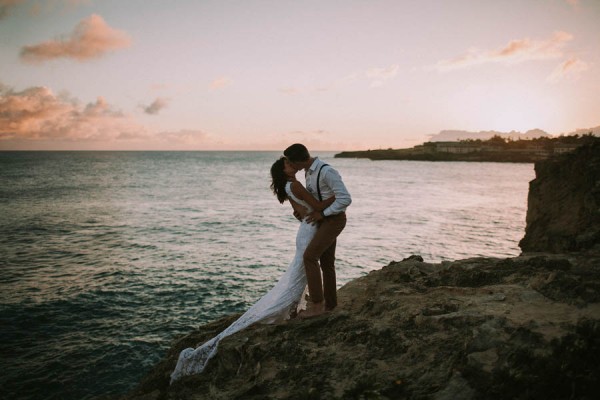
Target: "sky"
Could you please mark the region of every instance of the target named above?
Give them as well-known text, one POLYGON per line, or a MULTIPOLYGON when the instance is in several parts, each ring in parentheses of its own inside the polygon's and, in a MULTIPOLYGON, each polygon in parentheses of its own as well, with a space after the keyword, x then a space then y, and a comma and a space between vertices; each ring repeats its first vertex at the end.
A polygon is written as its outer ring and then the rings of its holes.
POLYGON ((314 150, 346 150, 413 147, 442 130, 521 132, 539 128, 555 136, 600 125, 600 0, 345 0, 200 1, 188 0, 0 0, 0 150, 280 150, 297 141, 314 150))

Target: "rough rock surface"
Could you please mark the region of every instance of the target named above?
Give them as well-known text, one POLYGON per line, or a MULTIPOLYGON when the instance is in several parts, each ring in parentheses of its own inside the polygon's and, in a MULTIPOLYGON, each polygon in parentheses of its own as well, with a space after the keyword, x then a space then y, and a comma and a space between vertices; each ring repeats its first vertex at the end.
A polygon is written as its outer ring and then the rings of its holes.
POLYGON ((523 252, 554 252, 579 251, 600 245, 600 139, 596 139, 591 145, 583 146, 570 153, 535 163, 536 178, 530 182, 527 219, 526 234, 519 244, 523 252))
POLYGON ((205 325, 176 341, 166 356, 126 398, 135 399, 450 399, 600 399, 600 252, 597 245, 598 181, 585 177, 586 171, 597 171, 598 147, 591 147, 575 157, 564 157, 557 165, 552 162, 535 166, 538 176, 532 185, 529 203, 527 234, 521 245, 524 251, 545 251, 507 259, 477 258, 432 264, 417 256, 387 265, 347 284, 338 291, 339 305, 332 313, 306 320, 294 320, 278 325, 256 325, 223 340, 216 355, 202 374, 184 378, 169 386, 169 376, 182 349, 202 344, 229 325, 238 315, 232 315, 205 325), (566 210, 578 210, 556 224, 555 219, 562 217, 566 210), (553 173, 564 183, 552 182, 553 173), (574 194, 579 188, 587 192, 574 194))
POLYGON ((596 398, 600 390, 600 264, 597 257, 523 256, 511 259, 491 259, 477 258, 431 265, 416 257, 393 263, 345 285, 339 292, 340 305, 333 313, 307 320, 295 320, 279 325, 258 325, 223 340, 217 354, 203 374, 185 378, 168 387, 168 380, 180 349, 202 343, 226 327, 236 316, 231 316, 206 325, 175 343, 167 356, 128 398, 137 399, 329 398, 428 399, 525 398, 596 398))

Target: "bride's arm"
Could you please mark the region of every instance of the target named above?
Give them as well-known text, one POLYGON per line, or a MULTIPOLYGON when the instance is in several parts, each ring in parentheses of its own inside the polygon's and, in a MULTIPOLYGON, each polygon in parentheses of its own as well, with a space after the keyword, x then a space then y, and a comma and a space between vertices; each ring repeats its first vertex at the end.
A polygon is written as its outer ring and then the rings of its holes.
POLYGON ((294 210, 294 216, 301 221, 302 220, 303 220, 306 215, 308 210, 302 205, 295 202, 293 199, 289 198, 289 201, 291 205, 294 210))
POLYGON ((314 210, 320 211, 326 208, 330 205, 336 200, 334 196, 323 201, 319 201, 313 197, 313 196, 300 182, 296 181, 292 183, 291 188, 292 193, 300 199, 306 201, 314 210))

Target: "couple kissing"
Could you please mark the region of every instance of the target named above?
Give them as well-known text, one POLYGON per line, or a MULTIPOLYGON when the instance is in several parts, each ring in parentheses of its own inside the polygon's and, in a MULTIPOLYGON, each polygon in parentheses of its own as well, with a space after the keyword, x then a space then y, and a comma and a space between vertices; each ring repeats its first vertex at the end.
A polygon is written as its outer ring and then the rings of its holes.
POLYGON ((300 222, 296 237, 296 248, 294 256, 287 269, 272 289, 265 294, 240 317, 218 335, 196 348, 187 348, 181 352, 175 369, 171 375, 171 383, 184 376, 201 373, 205 368, 209 360, 216 354, 219 342, 225 337, 237 332, 255 323, 275 323, 295 317, 304 318, 313 317, 332 310, 337 306, 335 258, 337 238, 346 225, 346 209, 351 203, 351 197, 338 172, 317 157, 312 157, 304 145, 297 143, 288 147, 282 156, 271 167, 271 188, 280 203, 289 202, 293 209, 293 214, 300 222), (305 186, 295 178, 299 170, 305 170, 305 186), (308 288, 308 301, 305 301, 306 288, 308 288))

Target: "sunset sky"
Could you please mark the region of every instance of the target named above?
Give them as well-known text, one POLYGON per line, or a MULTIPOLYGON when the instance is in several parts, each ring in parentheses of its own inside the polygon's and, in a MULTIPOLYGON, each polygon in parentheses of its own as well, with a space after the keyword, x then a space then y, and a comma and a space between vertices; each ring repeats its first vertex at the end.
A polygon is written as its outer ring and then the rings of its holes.
POLYGON ((445 129, 468 130, 525 131, 538 128, 554 135, 600 126, 600 0, 517 0, 321 1, 65 0, 0 0, 0 149, 281 150, 293 142, 304 142, 310 149, 337 150, 410 147, 423 142, 431 135, 445 129))

